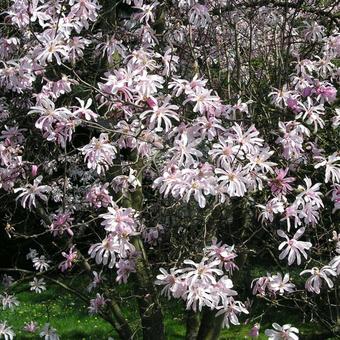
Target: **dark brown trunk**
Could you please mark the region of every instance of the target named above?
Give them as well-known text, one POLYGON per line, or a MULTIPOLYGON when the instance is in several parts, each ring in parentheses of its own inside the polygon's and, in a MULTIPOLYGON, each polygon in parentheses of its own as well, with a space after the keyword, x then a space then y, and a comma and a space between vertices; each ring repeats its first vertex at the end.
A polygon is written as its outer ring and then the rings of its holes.
POLYGON ((224 315, 221 315, 217 317, 215 316, 217 311, 216 310, 204 309, 198 334, 197 339, 198 340, 217 340, 219 337, 222 328, 222 324, 224 315))
POLYGON ((198 333, 200 324, 200 314, 198 313, 196 313, 191 310, 187 311, 186 331, 186 340, 196 340, 197 338, 198 333))

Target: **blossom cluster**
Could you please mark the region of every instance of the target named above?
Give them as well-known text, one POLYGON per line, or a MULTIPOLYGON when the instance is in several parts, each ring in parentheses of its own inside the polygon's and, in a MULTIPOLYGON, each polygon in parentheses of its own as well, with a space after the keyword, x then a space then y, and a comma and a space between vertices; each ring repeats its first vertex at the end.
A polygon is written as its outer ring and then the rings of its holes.
POLYGON ((186 309, 190 309, 194 311, 201 311, 204 306, 217 311, 216 316, 223 315, 223 325, 229 328, 230 324, 239 325, 238 315, 242 313, 248 314, 249 313, 245 306, 241 301, 235 300, 237 293, 233 288, 233 283, 230 277, 234 269, 237 267, 233 260, 237 256, 234 251, 234 247, 219 243, 214 240, 212 244, 204 249, 205 256, 198 263, 191 260, 184 260, 184 264, 189 266, 182 268, 171 268, 169 272, 163 268, 160 268, 161 273, 157 277, 156 284, 163 286, 162 293, 170 299, 171 296, 177 299, 183 299, 186 303, 186 309))

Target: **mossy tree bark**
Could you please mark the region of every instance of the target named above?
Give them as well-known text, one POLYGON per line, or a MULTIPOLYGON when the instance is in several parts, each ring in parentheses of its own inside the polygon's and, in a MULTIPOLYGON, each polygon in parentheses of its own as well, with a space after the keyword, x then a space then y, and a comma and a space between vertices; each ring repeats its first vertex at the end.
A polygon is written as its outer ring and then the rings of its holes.
MULTIPOLYGON (((132 237, 132 243, 139 255, 136 261, 136 272, 135 276, 134 289, 137 299, 141 321, 144 340, 161 340, 165 339, 163 320, 163 315, 154 284, 154 279, 152 275, 143 242, 139 234, 132 237)), ((128 198, 124 201, 124 205, 140 212, 143 208, 143 195, 142 182, 143 162, 134 152, 129 155, 129 157, 133 164, 133 169, 137 171, 138 176, 141 186, 137 187, 136 191, 132 192, 128 198)))
POLYGON ((186 340, 196 340, 197 338, 198 333, 200 324, 200 314, 198 313, 193 312, 192 310, 188 310, 187 312, 186 329, 186 340))
POLYGON ((225 315, 221 315, 217 317, 216 316, 216 310, 211 310, 207 308, 203 310, 201 322, 199 330, 197 337, 197 340, 217 340, 219 337, 222 328, 222 324, 224 316, 225 315))

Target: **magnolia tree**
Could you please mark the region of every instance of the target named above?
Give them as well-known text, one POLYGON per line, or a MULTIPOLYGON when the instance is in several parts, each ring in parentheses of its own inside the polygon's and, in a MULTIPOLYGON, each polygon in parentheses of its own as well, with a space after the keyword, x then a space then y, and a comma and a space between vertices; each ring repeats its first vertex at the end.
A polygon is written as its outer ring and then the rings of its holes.
MULTIPOLYGON (((338 228, 340 203, 340 169, 339 136, 340 114, 336 99, 340 78, 339 4, 331 0, 252 1, 240 0, 121 1, 73 0, 11 0, 1 2, 0 69, 0 118, 2 125, 0 141, 0 178, 2 223, 5 227, 3 249, 8 249, 3 265, 3 285, 0 297, 4 309, 14 309, 20 304, 14 293, 24 286, 34 294, 48 289, 51 284, 57 284, 87 303, 89 314, 97 314, 111 324, 120 338, 165 339, 164 312, 169 304, 179 303, 187 312, 187 339, 217 339, 221 329, 247 321, 250 325, 250 336, 255 338, 259 335, 262 316, 266 314, 274 327, 265 331, 269 339, 298 339, 298 329, 290 324, 279 325, 273 312, 279 306, 300 312, 305 320, 316 320, 330 333, 338 333, 340 320, 337 282, 340 272, 340 237, 338 228), (138 307, 140 321, 128 320, 122 307, 126 298, 133 299, 138 307), (262 314, 251 311, 258 300, 266 307, 262 314), (253 277, 250 268, 256 264, 263 272, 253 277)), ((59 339, 53 324, 40 325, 33 321, 21 327, 46 339, 59 339)), ((5 320, 0 321, 0 338, 13 339, 16 330, 5 320)))

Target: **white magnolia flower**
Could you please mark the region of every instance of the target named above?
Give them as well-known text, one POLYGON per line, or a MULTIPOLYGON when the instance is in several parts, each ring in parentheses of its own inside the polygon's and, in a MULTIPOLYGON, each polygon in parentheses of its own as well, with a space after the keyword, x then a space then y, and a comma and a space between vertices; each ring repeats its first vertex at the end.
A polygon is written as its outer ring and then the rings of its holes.
POLYGON ((338 156, 336 152, 335 152, 326 159, 324 159, 319 163, 314 166, 315 169, 317 169, 324 166, 326 167, 325 176, 325 183, 327 183, 331 180, 334 183, 340 183, 340 164, 335 162, 340 161, 340 156, 338 156))
POLYGON ((265 330, 265 335, 268 336, 268 340, 297 340, 299 339, 298 335, 299 331, 296 327, 292 327, 290 324, 286 324, 282 326, 276 323, 273 323, 272 325, 274 329, 269 329, 265 330))
POLYGON ((22 187, 14 189, 14 193, 21 192, 17 198, 17 199, 21 199, 21 204, 24 208, 28 207, 30 210, 32 206, 36 207, 36 197, 38 197, 44 201, 48 200, 47 196, 44 194, 51 191, 51 187, 44 185, 40 186, 39 184, 41 183, 43 176, 39 176, 35 179, 34 180, 33 185, 29 184, 28 184, 24 187, 22 187))
POLYGON ((40 337, 44 338, 44 340, 58 340, 60 339, 55 328, 51 327, 49 323, 46 323, 44 327, 40 333, 40 337))
POLYGON ((43 278, 41 279, 39 279, 35 277, 29 284, 30 284, 30 289, 31 291, 35 291, 36 293, 40 293, 46 290, 45 282, 43 278))
POLYGON ((12 340, 15 336, 15 334, 10 326, 7 326, 7 321, 2 321, 4 322, 0 322, 0 339, 4 338, 4 340, 12 340))
POLYGON ((301 253, 307 260, 307 254, 305 250, 309 250, 312 246, 311 242, 297 241, 303 234, 306 228, 302 228, 298 229, 291 240, 282 230, 278 230, 277 233, 280 237, 286 238, 286 240, 280 244, 278 249, 280 250, 287 246, 284 250, 280 253, 279 258, 281 260, 285 258, 288 254, 288 265, 290 265, 296 261, 299 266, 301 263, 301 253))
POLYGON ((317 294, 321 293, 320 292, 320 288, 322 284, 322 280, 324 280, 327 284, 329 288, 332 288, 334 285, 330 278, 328 277, 329 275, 336 276, 336 271, 330 266, 325 266, 320 269, 316 267, 314 267, 310 270, 305 270, 300 273, 300 275, 303 275, 307 273, 310 273, 311 275, 307 280, 305 285, 305 289, 310 292, 314 292, 317 294))
POLYGON ((0 295, 0 300, 2 305, 2 309, 4 310, 8 309, 12 310, 20 304, 16 297, 14 295, 10 295, 6 293, 3 294, 5 295, 0 295))

